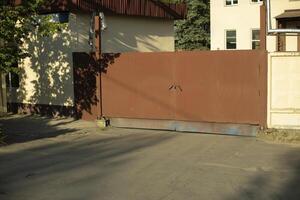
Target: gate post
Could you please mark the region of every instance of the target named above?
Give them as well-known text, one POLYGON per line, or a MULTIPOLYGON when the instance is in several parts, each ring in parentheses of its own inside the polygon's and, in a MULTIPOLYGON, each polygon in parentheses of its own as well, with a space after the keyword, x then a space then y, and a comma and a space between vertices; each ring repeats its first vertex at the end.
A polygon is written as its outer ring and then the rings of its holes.
POLYGON ((102 55, 101 48, 101 27, 102 25, 100 13, 98 12, 94 19, 95 37, 95 54, 97 66, 96 65, 97 69, 98 72, 96 80, 97 96, 97 97, 99 100, 99 102, 97 106, 98 113, 97 114, 98 117, 96 118, 100 119, 103 117, 102 108, 102 88, 101 81, 102 83, 101 76, 102 72, 101 71, 101 53, 102 55))
POLYGON ((260 49, 262 50, 266 50, 267 48, 266 40, 267 36, 266 23, 266 6, 264 5, 263 4, 260 8, 260 49))

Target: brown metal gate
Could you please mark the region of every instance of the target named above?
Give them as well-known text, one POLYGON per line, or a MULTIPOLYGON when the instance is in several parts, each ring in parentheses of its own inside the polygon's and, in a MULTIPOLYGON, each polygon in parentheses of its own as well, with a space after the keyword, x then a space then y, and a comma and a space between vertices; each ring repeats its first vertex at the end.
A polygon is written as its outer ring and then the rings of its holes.
POLYGON ((266 111, 267 99, 266 95, 267 85, 267 59, 266 52, 262 51, 205 51, 203 52, 152 53, 124 53, 107 65, 106 71, 102 76, 102 85, 103 115, 110 118, 156 119, 181 120, 185 121, 202 122, 235 123, 240 124, 255 124, 264 126, 266 123, 266 111))

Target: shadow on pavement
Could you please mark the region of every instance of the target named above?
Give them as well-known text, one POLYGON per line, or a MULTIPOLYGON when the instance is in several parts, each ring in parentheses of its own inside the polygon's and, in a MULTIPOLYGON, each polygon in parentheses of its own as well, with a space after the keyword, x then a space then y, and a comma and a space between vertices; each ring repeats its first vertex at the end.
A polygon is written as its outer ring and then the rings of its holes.
POLYGON ((161 173, 165 176, 177 170, 183 174, 176 174, 184 179, 171 179, 175 185, 177 180, 180 187, 175 189, 176 195, 181 194, 177 199, 202 199, 201 195, 193 198, 191 194, 197 194, 195 188, 202 191, 207 187, 210 192, 203 199, 209 199, 216 193, 226 194, 213 199, 230 200, 298 200, 300 196, 300 149, 281 146, 275 146, 264 148, 265 143, 259 144, 252 140, 244 144, 250 145, 241 154, 251 151, 250 156, 241 157, 232 163, 232 168, 222 168, 226 163, 221 155, 231 155, 240 148, 244 140, 240 139, 212 137, 188 136, 189 140, 184 140, 184 136, 179 137, 175 134, 166 133, 158 134, 141 133, 137 131, 126 130, 123 134, 121 130, 93 134, 88 137, 69 137, 55 140, 36 140, 43 138, 51 138, 85 129, 79 126, 73 126, 74 120, 58 119, 51 119, 32 116, 16 117, 12 116, 0 119, 3 129, 10 133, 8 140, 11 144, 21 142, 25 143, 0 148, 0 199, 11 200, 21 200, 42 199, 46 200, 59 199, 69 200, 90 199, 119 199, 130 193, 131 185, 135 185, 137 192, 143 189, 149 199, 153 188, 168 188, 169 181, 165 182, 161 173), (249 164, 250 171, 244 171, 237 166, 240 163, 247 163, 247 158, 254 160, 255 164, 249 164), (194 185, 189 188, 194 190, 189 191, 179 183, 183 180, 194 185), (205 150, 198 148, 198 144, 203 144, 210 141, 215 141, 205 150), (219 157, 219 167, 204 166, 219 157), (167 159, 171 153, 178 155, 166 164, 162 161, 167 159), (229 192, 223 189, 232 183, 233 189, 229 192), (204 140, 192 144, 184 142, 192 140, 204 140), (175 152, 170 150, 171 145, 177 145, 175 152), (147 153, 148 149, 155 150, 155 154, 147 153), (228 145, 220 145, 220 142, 228 141, 228 145), (176 138, 183 138, 176 140, 172 143, 167 142, 176 138), (145 186, 154 185, 158 187, 142 188, 145 186), (208 174, 216 174, 219 176, 205 176, 208 174), (214 177, 213 180, 204 180, 209 177, 214 177), (180 165, 187 168, 179 170, 180 165), (259 151, 264 151, 260 157, 259 151), (187 157, 181 161, 183 155, 187 157), (25 141, 37 141, 30 143, 25 141), (228 151, 224 154, 220 151, 228 151), (268 161, 273 163, 268 165, 268 161), (185 162, 183 166, 179 164, 185 162), (141 188, 136 186, 141 184, 141 188), (161 144, 169 144, 165 146, 161 144))
POLYGON ((286 154, 277 161, 283 166, 279 169, 260 169, 258 175, 255 175, 246 185, 241 185, 235 194, 231 196, 223 199, 228 200, 284 200, 300 200, 300 152, 299 148, 295 148, 295 150, 290 152, 286 154), (278 183, 281 183, 279 187, 278 183))
POLYGON ((57 136, 73 132, 78 129, 66 126, 76 120, 70 118, 68 119, 58 118, 56 119, 31 115, 9 115, 7 116, 2 116, 0 119, 0 128, 2 133, 5 137, 4 142, 8 145, 16 143, 21 143, 39 139, 57 137, 57 136))
MULTIPOLYGON (((79 141, 65 141, 45 144, 35 147, 31 147, 23 149, 19 149, 14 152, 0 154, 0 199, 20 199, 24 200, 35 199, 64 199, 68 200, 85 199, 101 199, 98 195, 102 193, 107 193, 114 188, 107 188, 107 182, 101 181, 107 177, 115 176, 119 173, 122 173, 122 168, 128 164, 141 150, 160 144, 174 137, 174 135, 166 135, 161 136, 141 134, 124 134, 126 135, 114 136, 108 135, 105 137, 79 139, 79 141)), ((118 179, 122 183, 122 176, 118 179)))

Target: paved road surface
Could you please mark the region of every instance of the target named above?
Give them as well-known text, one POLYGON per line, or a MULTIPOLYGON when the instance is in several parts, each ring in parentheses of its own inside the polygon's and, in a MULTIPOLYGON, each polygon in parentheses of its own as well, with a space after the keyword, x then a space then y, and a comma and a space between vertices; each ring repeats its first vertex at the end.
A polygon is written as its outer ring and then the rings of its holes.
POLYGON ((261 200, 300 200, 300 148, 286 145, 270 144, 252 138, 202 134, 195 134, 142 130, 112 129, 101 131, 92 123, 79 121, 65 120, 51 120, 44 118, 15 116, 1 119, 0 123, 5 131, 10 133, 10 145, 0 148, 0 200, 7 200, 168 200, 246 200, 250 199, 261 200))

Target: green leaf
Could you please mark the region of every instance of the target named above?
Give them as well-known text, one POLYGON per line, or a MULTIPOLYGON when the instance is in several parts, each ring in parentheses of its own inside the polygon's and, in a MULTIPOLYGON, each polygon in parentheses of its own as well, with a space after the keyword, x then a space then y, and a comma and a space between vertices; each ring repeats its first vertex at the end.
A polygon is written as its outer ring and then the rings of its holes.
MULTIPOLYGON (((175 38, 176 50, 208 50, 210 47, 210 7, 209 0, 186 0, 187 6, 188 4, 188 9, 187 18, 183 20, 179 20, 175 22, 175 30, 176 34, 175 38)), ((166 0, 166 2, 176 3, 181 2, 180 0, 166 0)))
POLYGON ((17 64, 23 59, 30 56, 30 53, 25 50, 20 48, 23 44, 28 38, 30 32, 37 30, 38 36, 49 36, 53 34, 63 26, 63 25, 52 23, 50 21, 50 17, 42 17, 38 16, 38 11, 40 7, 47 3, 52 2, 48 0, 28 0, 23 2, 23 4, 19 6, 3 5, 2 3, 0 6, 0 71, 4 72, 15 71, 17 64), (36 20, 40 18, 42 20, 36 20))

